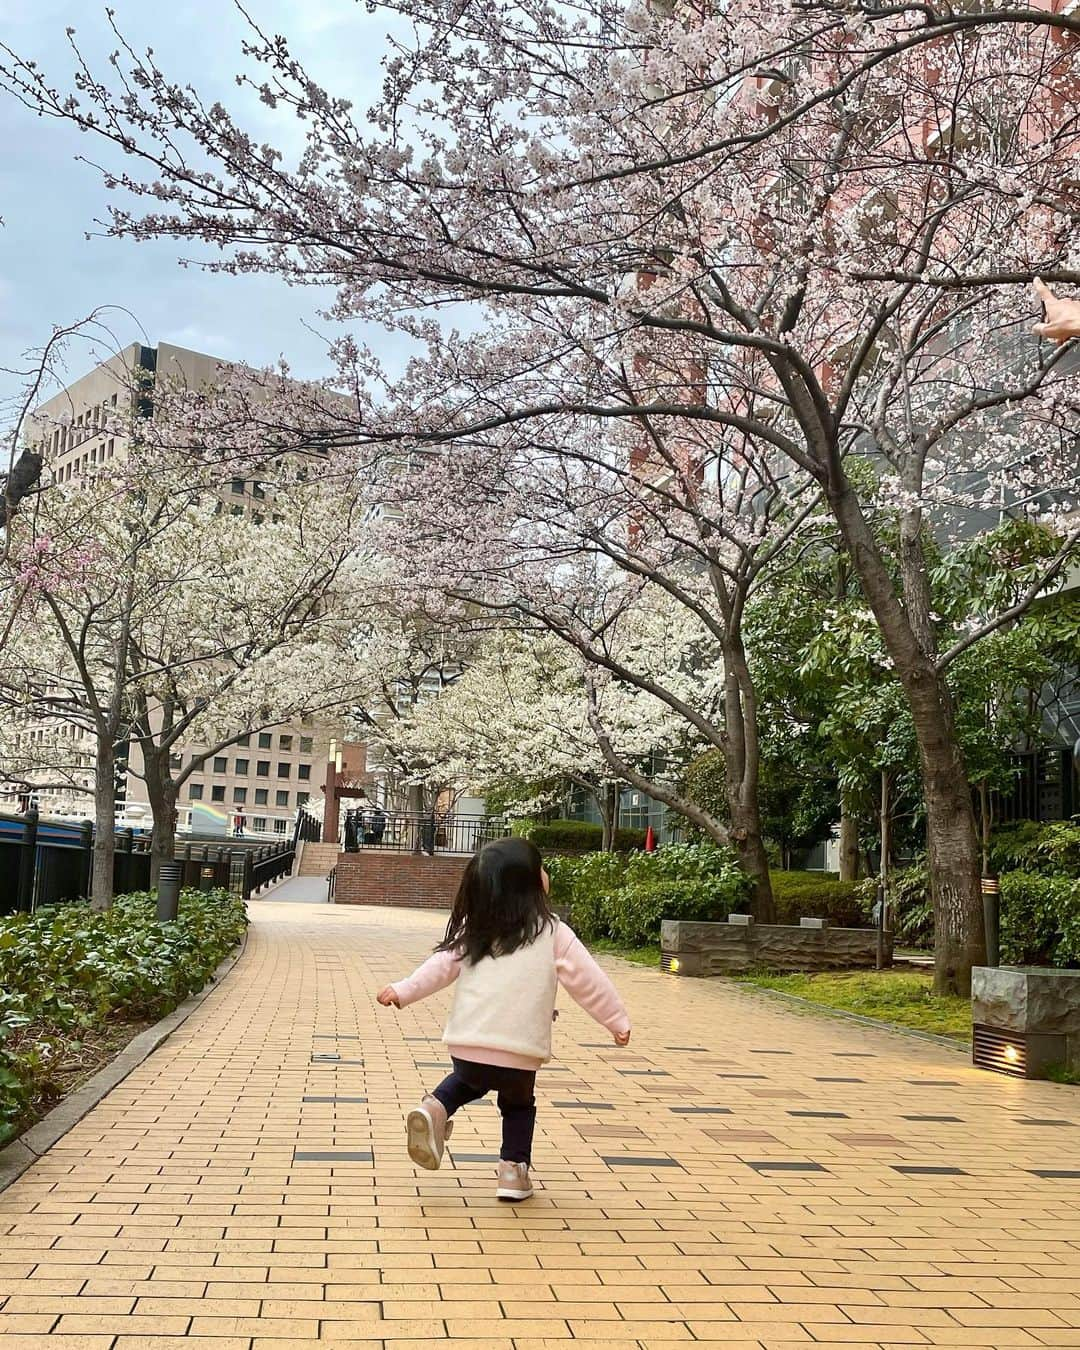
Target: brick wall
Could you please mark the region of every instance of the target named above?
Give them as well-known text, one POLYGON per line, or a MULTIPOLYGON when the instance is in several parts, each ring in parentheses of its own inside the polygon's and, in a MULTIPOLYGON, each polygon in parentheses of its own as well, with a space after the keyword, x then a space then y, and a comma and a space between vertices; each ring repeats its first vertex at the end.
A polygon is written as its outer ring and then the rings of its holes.
POLYGON ((361 850, 354 853, 341 853, 336 864, 335 902, 339 904, 370 904, 449 910, 468 859, 463 856, 430 856, 377 850, 361 850))

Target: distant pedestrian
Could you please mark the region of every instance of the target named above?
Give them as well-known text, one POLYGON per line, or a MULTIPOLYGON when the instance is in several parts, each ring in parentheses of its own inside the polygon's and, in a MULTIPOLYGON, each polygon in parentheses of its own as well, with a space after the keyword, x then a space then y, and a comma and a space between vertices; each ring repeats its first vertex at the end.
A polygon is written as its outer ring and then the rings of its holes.
POLYGON ((381 845, 387 827, 387 816, 381 807, 376 806, 370 814, 370 825, 371 843, 375 846, 381 845))
POLYGON ((630 1041, 631 1023, 615 988, 570 928, 551 913, 547 898, 549 880, 538 849, 528 840, 507 837, 487 844, 466 866, 444 937, 433 955, 406 979, 387 986, 376 996, 381 1005, 403 1008, 457 982, 453 1006, 443 1038, 449 1049, 454 1071, 406 1117, 408 1154, 420 1166, 433 1171, 440 1166, 455 1111, 495 1090, 502 1119, 502 1142, 496 1195, 501 1201, 523 1201, 534 1194, 529 1173, 536 1115, 535 1084, 537 1070, 550 1059, 556 992, 559 984, 623 1046, 630 1041))

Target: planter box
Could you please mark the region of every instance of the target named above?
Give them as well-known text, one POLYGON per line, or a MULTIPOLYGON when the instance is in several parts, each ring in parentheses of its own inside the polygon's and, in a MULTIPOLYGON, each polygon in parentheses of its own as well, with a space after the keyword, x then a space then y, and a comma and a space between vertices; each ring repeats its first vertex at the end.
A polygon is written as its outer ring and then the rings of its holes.
POLYGON ((1017 1076, 1038 1077, 1051 1065, 1061 1065, 1080 1071, 1080 971, 1037 967, 1008 967, 975 967, 972 976, 972 1012, 975 1027, 973 1059, 976 1065, 1017 1076))
MULTIPOLYGON (((873 928, 852 929, 831 927, 825 920, 806 919, 798 926, 757 924, 744 915, 731 915, 728 923, 712 922, 663 921, 661 930, 662 968, 676 974, 701 977, 744 973, 763 968, 780 971, 811 972, 838 969, 873 968, 876 964, 877 930, 873 928)), ((892 961, 892 934, 884 934, 884 953, 886 965, 892 961)))

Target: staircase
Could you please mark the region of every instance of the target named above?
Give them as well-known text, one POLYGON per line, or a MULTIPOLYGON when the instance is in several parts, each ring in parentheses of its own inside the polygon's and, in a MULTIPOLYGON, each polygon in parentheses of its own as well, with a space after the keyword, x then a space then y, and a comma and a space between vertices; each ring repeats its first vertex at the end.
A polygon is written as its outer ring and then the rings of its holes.
POLYGON ((341 850, 339 844, 319 842, 304 841, 301 846, 299 870, 294 875, 326 877, 335 865, 341 850))

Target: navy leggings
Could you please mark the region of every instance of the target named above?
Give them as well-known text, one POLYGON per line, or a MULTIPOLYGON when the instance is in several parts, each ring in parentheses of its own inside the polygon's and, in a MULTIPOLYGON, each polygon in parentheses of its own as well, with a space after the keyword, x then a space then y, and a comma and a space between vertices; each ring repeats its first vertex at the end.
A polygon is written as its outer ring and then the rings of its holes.
POLYGON ((453 1072, 430 1094, 442 1103, 449 1117, 462 1107, 493 1090, 497 1092, 497 1103, 502 1116, 502 1138, 501 1159, 509 1161, 531 1164, 531 1151, 536 1117, 535 1092, 536 1072, 462 1060, 452 1057, 453 1072))

